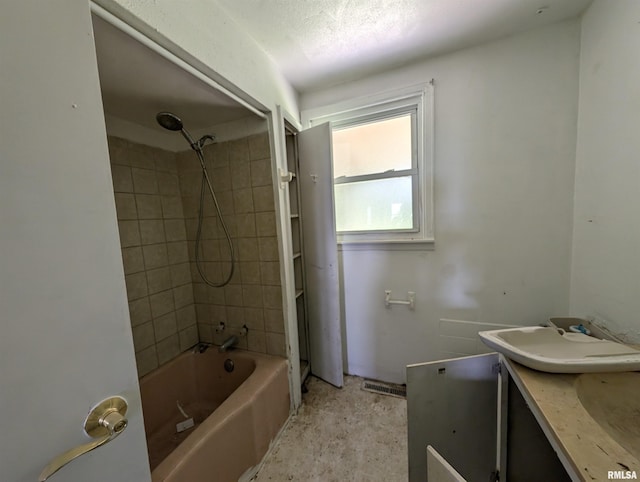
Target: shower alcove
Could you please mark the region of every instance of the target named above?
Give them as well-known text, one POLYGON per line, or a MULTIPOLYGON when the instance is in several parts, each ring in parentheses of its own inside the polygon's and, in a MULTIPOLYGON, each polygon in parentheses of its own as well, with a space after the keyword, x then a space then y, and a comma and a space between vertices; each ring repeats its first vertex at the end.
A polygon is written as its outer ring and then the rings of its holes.
MULTIPOLYGON (((239 337, 238 347, 252 351, 286 357, 282 288, 268 123, 263 114, 230 92, 218 89, 212 81, 188 65, 178 65, 150 47, 147 39, 133 36, 94 13, 93 20, 96 47, 129 307, 139 376, 143 376, 200 342, 219 344, 246 325, 249 331, 246 337, 239 337), (197 156, 179 132, 166 131, 156 123, 156 114, 163 111, 174 112, 195 139, 208 134, 216 135, 216 141, 204 147, 205 164, 235 248, 235 270, 229 284, 220 288, 212 288, 204 283, 195 264, 195 243, 202 171, 197 156)), ((230 267, 230 255, 219 220, 209 194, 205 192, 201 244, 202 269, 213 282, 223 280, 230 267)))

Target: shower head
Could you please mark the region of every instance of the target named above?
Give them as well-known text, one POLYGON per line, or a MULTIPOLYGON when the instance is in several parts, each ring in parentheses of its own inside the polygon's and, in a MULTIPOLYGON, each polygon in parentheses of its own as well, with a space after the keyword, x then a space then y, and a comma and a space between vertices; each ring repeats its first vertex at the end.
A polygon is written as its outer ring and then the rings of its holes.
POLYGON ((192 149, 196 150, 199 148, 198 145, 184 128, 182 120, 176 115, 172 113, 168 112, 161 112, 156 115, 156 119, 160 126, 166 129, 173 131, 180 131, 183 136, 187 141, 190 145, 192 149))
POLYGON ((174 114, 169 112, 161 112, 156 115, 156 119, 159 125, 166 129, 173 131, 181 131, 183 128, 183 124, 180 118, 174 114))

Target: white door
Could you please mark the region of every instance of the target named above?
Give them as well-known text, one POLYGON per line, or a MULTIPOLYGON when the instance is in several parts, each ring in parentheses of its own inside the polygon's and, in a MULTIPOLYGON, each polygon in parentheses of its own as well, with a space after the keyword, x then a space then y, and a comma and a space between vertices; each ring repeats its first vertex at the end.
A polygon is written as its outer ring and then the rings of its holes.
POLYGON ((117 394, 128 401, 128 428, 116 439, 72 462, 48 479, 54 482, 148 481, 150 476, 117 227, 89 6, 87 0, 11 0, 3 2, 0 26, 0 236, 0 480, 10 482, 34 482, 51 459, 73 447, 91 441, 83 432, 83 422, 93 404, 117 394))
POLYGON ((308 306, 310 354, 310 367, 313 374, 338 387, 343 386, 343 368, 340 313, 340 298, 338 276, 337 240, 335 226, 331 130, 328 123, 298 133, 299 168, 299 178, 301 194, 301 207, 304 242, 304 258, 308 306))

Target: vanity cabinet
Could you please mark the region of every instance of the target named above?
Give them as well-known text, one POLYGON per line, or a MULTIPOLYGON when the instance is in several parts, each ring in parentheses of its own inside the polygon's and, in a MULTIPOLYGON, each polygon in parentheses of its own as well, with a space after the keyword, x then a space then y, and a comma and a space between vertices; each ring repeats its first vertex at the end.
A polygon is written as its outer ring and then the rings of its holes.
MULTIPOLYGON (((584 480, 575 471, 572 465, 552 443, 531 410, 517 383, 517 372, 512 362, 497 353, 488 354, 407 366, 407 398, 409 473, 409 482, 423 482, 427 480, 427 446, 431 446, 466 482, 510 481, 557 481, 584 480)), ((461 480, 454 475, 438 480, 461 480)))

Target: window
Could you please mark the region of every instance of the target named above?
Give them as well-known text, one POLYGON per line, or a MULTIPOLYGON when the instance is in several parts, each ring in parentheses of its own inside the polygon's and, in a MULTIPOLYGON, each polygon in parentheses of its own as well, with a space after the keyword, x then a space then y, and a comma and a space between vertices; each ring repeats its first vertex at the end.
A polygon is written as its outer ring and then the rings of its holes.
POLYGON ((306 113, 310 125, 331 121, 336 229, 341 245, 390 245, 433 242, 432 187, 432 87, 430 84, 374 98, 353 101, 306 113))

